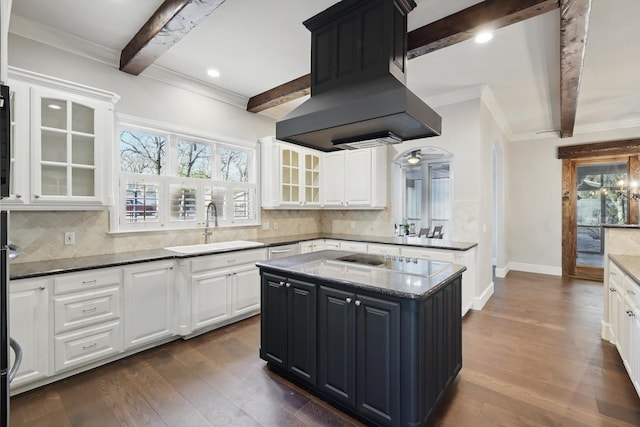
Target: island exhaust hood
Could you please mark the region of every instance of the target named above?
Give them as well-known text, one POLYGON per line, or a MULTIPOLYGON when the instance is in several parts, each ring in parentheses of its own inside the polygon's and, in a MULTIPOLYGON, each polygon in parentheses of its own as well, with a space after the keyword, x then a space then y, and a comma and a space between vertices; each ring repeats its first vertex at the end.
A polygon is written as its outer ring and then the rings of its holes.
POLYGON ((311 61, 311 97, 276 124, 276 139, 325 151, 360 148, 399 143, 403 141, 441 135, 441 117, 419 98, 406 88, 407 15, 416 5, 413 0, 343 0, 302 23, 312 32, 311 61))

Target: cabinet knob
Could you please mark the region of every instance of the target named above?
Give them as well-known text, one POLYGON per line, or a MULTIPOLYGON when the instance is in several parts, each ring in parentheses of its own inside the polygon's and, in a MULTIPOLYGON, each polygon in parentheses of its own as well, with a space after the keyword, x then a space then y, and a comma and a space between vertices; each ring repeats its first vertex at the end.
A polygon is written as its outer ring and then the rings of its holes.
POLYGON ((36 195, 38 194, 34 195, 35 200, 36 199, 40 198, 40 195, 36 195))
POLYGON ((292 285, 291 284, 287 282, 286 285, 287 289, 288 288, 292 285))
POLYGON ((347 304, 350 304, 352 300, 351 298, 346 298, 346 300, 345 300, 347 304))
POLYGON ((40 285, 39 290, 42 291, 46 290, 46 287, 42 286, 41 287, 40 285))
POLYGON ((628 293, 630 295, 635 295, 635 291, 631 290, 629 290, 628 293))
POLYGON ((616 272, 612 271, 611 270, 610 275, 615 276, 617 275, 616 272))
POLYGON ((616 292, 616 290, 612 287, 610 287, 610 292, 616 292))
POLYGON ((23 197, 22 196, 21 194, 15 194, 15 197, 19 199, 23 197))
POLYGON ((280 286, 284 286, 285 284, 285 282, 284 281, 280 281, 279 284, 280 286))
POLYGON ((361 301, 357 300, 356 299, 355 304, 356 306, 360 306, 361 305, 361 301))

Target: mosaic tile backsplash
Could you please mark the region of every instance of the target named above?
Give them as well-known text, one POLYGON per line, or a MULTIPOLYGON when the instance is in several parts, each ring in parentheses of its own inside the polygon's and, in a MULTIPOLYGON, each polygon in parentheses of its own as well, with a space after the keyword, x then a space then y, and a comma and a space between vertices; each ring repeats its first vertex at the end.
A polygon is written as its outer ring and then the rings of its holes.
MULTIPOLYGON (((10 218, 10 235, 12 242, 23 248, 23 254, 15 262, 28 262, 154 249, 170 246, 204 243, 203 229, 195 229, 155 232, 118 233, 109 234, 109 212, 105 210, 96 211, 12 212, 10 218), (75 245, 64 245, 64 234, 67 230, 75 232, 75 245)), ((370 236, 391 236, 393 231, 390 209, 376 211, 297 211, 265 210, 261 211, 261 223, 269 222, 269 231, 264 231, 261 226, 221 228, 215 230, 211 241, 245 240, 313 233, 327 233, 354 234, 370 236)))

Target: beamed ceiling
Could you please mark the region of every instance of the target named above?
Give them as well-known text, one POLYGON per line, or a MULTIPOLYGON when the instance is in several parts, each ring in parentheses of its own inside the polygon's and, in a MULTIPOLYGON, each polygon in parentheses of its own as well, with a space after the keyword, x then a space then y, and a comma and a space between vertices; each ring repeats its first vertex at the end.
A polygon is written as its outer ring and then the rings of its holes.
MULTIPOLYGON (((505 117, 504 124, 513 139, 525 139, 547 131, 558 132, 563 138, 573 136, 577 122, 587 129, 597 127, 592 118, 602 112, 602 127, 637 121, 640 114, 640 84, 629 76, 640 71, 638 48, 631 43, 621 44, 632 36, 640 36, 635 24, 630 28, 623 27, 640 11, 636 0, 445 0, 417 0, 417 7, 409 14, 407 86, 429 104, 437 106, 476 96, 480 87, 488 85, 505 117), (607 94, 597 87, 599 79, 607 79, 609 74, 619 77, 609 100, 601 101, 607 94), (493 29, 496 37, 486 45, 475 45, 470 39, 481 29, 493 29), (609 70, 625 60, 630 71, 609 70), (624 51, 616 55, 611 52, 612 47, 624 51), (609 58, 610 64, 602 64, 601 58, 609 58), (588 114, 581 116, 581 104, 588 114)), ((336 2, 329 0, 306 1, 278 0, 267 2, 256 0, 138 0, 133 4, 119 0, 97 0, 79 3, 72 0, 57 0, 44 5, 36 0, 22 0, 13 4, 10 32, 47 42, 33 33, 32 26, 39 24, 49 31, 87 40, 118 56, 118 68, 127 73, 153 76, 159 69, 233 94, 246 101, 246 110, 279 118, 292 109, 309 93, 310 34, 300 23, 336 2), (209 66, 221 69, 221 79, 211 80, 204 73, 209 66), (117 30, 107 24, 119 18, 117 30)), ((63 38, 57 36, 59 47, 65 49, 63 38)))

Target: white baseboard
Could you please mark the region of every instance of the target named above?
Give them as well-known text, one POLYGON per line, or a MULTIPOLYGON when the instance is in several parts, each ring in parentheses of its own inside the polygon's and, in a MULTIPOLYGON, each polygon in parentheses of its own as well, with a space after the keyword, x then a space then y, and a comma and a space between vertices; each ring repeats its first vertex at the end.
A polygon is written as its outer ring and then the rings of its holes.
POLYGON ((508 263, 505 267, 501 268, 500 268, 496 266, 495 271, 495 276, 498 278, 505 278, 508 273, 510 272, 509 265, 508 263))
POLYGON ((494 293, 494 284, 492 281, 484 290, 479 297, 474 297, 472 309, 477 311, 482 310, 484 306, 490 298, 494 293))
POLYGON ((508 262, 505 269, 507 273, 512 270, 533 273, 544 274, 558 276, 562 276, 562 268, 553 266, 533 264, 514 262, 508 262))

